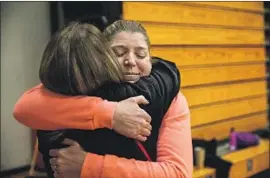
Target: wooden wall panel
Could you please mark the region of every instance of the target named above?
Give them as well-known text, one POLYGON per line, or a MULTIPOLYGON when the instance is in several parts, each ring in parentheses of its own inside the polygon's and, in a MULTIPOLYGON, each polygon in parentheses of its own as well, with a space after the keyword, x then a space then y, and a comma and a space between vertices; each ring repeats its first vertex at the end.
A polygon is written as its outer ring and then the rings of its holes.
POLYGON ((124 2, 123 11, 123 19, 137 20, 142 23, 150 37, 151 45, 151 55, 160 57, 175 62, 180 69, 182 81, 181 86, 181 90, 187 99, 191 110, 191 115, 192 133, 194 138, 211 139, 215 136, 219 139, 223 139, 228 137, 230 128, 234 127, 239 131, 251 131, 266 126, 267 120, 265 109, 267 109, 266 103, 265 60, 263 20, 263 7, 262 2, 124 2))
POLYGON ((267 121, 266 119, 267 115, 265 111, 264 113, 239 119, 228 120, 223 122, 220 122, 212 124, 206 126, 202 126, 195 128, 192 129, 192 137, 195 138, 209 140, 213 139, 214 137, 219 140, 221 140, 227 138, 230 132, 230 128, 234 127, 237 131, 245 131, 243 132, 249 131, 253 131, 257 129, 263 128, 267 125, 267 121))
POLYGON ((180 4, 176 2, 167 3, 161 2, 124 2, 124 19, 143 21, 154 22, 178 23, 191 24, 214 25, 232 26, 239 27, 253 27, 262 29, 264 22, 262 18, 263 14, 248 13, 239 11, 226 11, 218 9, 212 9, 200 7, 188 6, 184 4, 180 4), (137 12, 139 8, 139 13, 137 12))
POLYGON ((181 72, 182 85, 183 87, 195 85, 210 84, 212 83, 225 82, 243 80, 251 79, 262 78, 266 76, 265 71, 265 65, 264 63, 262 64, 243 65, 235 66, 222 66, 207 68, 191 68, 180 70, 181 72))
POLYGON ((216 104, 211 106, 205 106, 192 109, 191 110, 191 126, 193 127, 205 124, 209 124, 214 122, 221 121, 231 118, 258 112, 265 111, 266 111, 267 107, 267 97, 268 96, 264 95, 263 96, 255 98, 240 100, 242 101, 236 101, 228 102, 220 104, 216 104))
POLYGON ((245 82, 237 83, 235 84, 219 85, 203 87, 189 88, 185 88, 181 89, 181 91, 187 99, 188 103, 191 108, 199 105, 225 101, 233 100, 248 97, 266 94, 266 84, 265 80, 259 80, 261 81, 245 82))
POLYGON ((247 2, 215 2, 197 2, 193 1, 195 2, 185 2, 188 4, 204 5, 216 7, 223 7, 236 9, 243 10, 249 10, 254 11, 263 12, 264 8, 263 6, 263 2, 259 1, 247 2))
MULTIPOLYGON (((266 89, 265 70, 264 29, 263 2, 254 2, 123 2, 123 19, 136 20, 142 23, 150 37, 151 45, 151 55, 160 57, 175 62, 180 69, 182 82, 181 85, 181 91, 186 97, 190 108, 191 114, 192 137, 200 139, 210 140, 214 138, 221 140, 228 138, 231 128, 234 127, 238 131, 245 131, 249 132, 257 129, 264 128, 268 123, 267 118, 266 89)), ((264 157, 269 157, 269 153, 261 153, 257 150, 253 150, 252 152, 243 154, 237 152, 235 158, 241 158, 241 154, 246 156, 243 160, 239 160, 238 167, 233 167, 234 173, 230 172, 230 176, 237 177, 249 177, 255 173, 266 169, 269 163, 264 157), (245 160, 250 154, 254 160, 254 170, 246 174, 245 170, 246 166, 245 160)), ((200 172, 194 172, 195 177, 202 177, 207 175, 200 172)))
POLYGON ((183 26, 172 24, 164 24, 148 23, 144 22, 146 23, 142 23, 150 37, 150 41, 152 45, 205 45, 209 44, 213 45, 217 45, 246 44, 244 45, 251 44, 264 44, 264 35, 263 31, 259 30, 250 30, 217 28, 205 28, 199 27, 183 26))
POLYGON ((251 62, 265 61, 265 50, 263 47, 259 48, 249 47, 251 48, 240 47, 236 48, 230 47, 232 48, 224 47, 188 47, 170 46, 162 47, 156 46, 151 47, 151 52, 153 56, 157 56, 175 62, 179 66, 184 66, 207 65, 212 65, 229 64, 251 62))

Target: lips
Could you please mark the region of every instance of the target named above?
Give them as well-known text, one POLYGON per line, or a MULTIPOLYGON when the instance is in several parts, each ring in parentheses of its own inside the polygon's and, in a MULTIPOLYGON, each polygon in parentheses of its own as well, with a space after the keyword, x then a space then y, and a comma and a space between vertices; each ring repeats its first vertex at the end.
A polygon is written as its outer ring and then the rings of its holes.
POLYGON ((124 73, 124 77, 126 81, 133 82, 139 80, 140 76, 140 74, 138 73, 124 73))
POLYGON ((123 74, 125 75, 140 75, 140 73, 128 72, 126 73, 123 74))

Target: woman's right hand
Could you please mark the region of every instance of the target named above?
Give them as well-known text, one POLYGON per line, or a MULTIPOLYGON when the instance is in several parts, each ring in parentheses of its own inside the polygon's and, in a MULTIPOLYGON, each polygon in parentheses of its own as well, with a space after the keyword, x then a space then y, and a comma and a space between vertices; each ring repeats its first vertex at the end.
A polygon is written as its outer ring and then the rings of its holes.
POLYGON ((139 107, 139 104, 149 104, 149 103, 145 98, 144 96, 135 96, 137 97, 132 97, 127 99, 120 102, 118 102, 113 118, 112 123, 112 127, 114 131, 129 138, 132 138, 141 141, 146 141, 148 136, 150 136, 152 128, 151 123, 150 125, 151 119, 151 118, 149 114, 145 111, 139 107))

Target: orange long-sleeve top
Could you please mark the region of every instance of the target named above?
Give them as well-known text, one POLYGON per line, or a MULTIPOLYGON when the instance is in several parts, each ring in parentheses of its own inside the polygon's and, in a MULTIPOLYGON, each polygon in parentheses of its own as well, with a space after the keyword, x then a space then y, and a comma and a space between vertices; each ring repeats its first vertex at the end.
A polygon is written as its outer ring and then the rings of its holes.
MULTIPOLYGON (((157 162, 140 161, 133 159, 122 158, 112 155, 107 155, 103 156, 91 153, 87 153, 81 172, 81 178, 145 178, 191 178, 193 166, 191 133, 190 122, 190 115, 187 101, 180 92, 174 99, 162 122, 159 134, 157 148, 157 162)), ((79 96, 71 97, 65 96, 51 92, 43 87, 41 84, 24 93, 18 101, 14 109, 14 117, 20 122, 27 126, 35 129, 52 130, 64 128, 72 128, 92 130, 104 127, 111 128, 111 121, 117 103, 104 100, 97 97, 79 96)))
POLYGON ((112 102, 102 99, 98 97, 82 96, 68 96, 59 94, 51 91, 47 89, 41 84, 39 84, 24 93, 19 99, 15 105, 13 111, 13 115, 15 119, 24 125, 33 129, 42 130, 74 129, 92 130, 100 128, 112 128, 112 120, 114 112, 116 108, 117 102, 112 102))

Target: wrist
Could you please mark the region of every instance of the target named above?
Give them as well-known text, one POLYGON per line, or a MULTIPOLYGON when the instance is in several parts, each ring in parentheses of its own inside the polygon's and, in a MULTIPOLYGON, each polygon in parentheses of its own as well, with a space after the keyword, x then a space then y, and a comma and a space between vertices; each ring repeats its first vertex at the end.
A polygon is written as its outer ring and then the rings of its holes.
POLYGON ((112 117, 112 123, 111 121, 112 125, 111 129, 114 130, 115 130, 115 125, 118 115, 118 109, 119 103, 117 103, 112 117))
POLYGON ((96 108, 94 112, 94 125, 95 129, 100 128, 105 128, 112 129, 113 125, 113 119, 117 105, 117 102, 112 102, 104 100, 101 105, 96 106, 96 108))
POLYGON ((86 153, 86 156, 84 161, 83 164, 81 172, 80 178, 84 178, 95 177, 100 178, 102 174, 102 172, 104 161, 104 156, 99 155, 90 153, 86 153))

